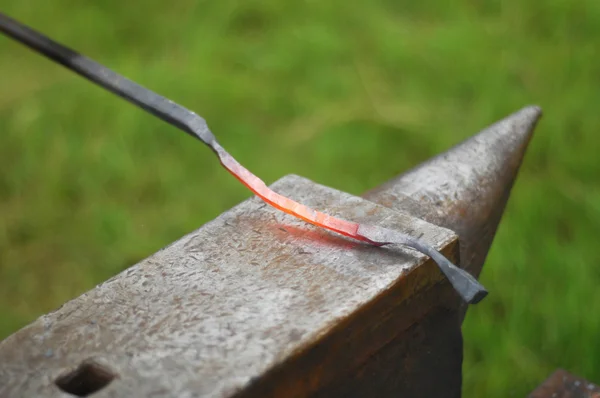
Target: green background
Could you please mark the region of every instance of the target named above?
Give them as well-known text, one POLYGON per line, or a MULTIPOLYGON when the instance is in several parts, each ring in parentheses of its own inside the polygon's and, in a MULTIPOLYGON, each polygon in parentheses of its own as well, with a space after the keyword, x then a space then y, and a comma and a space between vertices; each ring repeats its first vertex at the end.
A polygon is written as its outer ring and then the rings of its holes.
MULTIPOLYGON (((598 248, 600 217, 600 0, 328 1, 106 1, 2 1, 3 11, 203 115, 226 149, 269 184, 290 172, 356 195, 372 188, 528 104, 539 104, 545 113, 534 136, 481 278, 492 294, 470 311, 465 322, 464 397, 523 397, 559 366, 600 383, 600 252, 598 248)), ((225 171, 202 144, 7 39, 0 36, 0 339, 187 233, 251 195, 225 171)))

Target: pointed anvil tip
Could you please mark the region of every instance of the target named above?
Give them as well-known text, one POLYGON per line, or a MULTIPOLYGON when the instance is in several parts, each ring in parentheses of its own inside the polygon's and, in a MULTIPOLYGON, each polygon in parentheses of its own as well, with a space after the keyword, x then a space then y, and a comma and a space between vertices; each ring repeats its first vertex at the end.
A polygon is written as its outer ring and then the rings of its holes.
POLYGON ((495 234, 521 163, 535 127, 542 114, 540 106, 528 106, 499 121, 445 152, 423 163, 377 188, 364 194, 365 198, 391 208, 410 213, 429 222, 455 231, 459 235, 461 267, 466 269, 475 276, 479 275, 495 234))

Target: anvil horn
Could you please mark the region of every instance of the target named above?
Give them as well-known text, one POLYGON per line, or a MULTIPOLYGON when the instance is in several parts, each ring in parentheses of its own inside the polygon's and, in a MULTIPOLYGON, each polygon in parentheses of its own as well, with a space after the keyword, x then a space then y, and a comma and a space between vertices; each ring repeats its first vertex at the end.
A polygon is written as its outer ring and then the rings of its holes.
POLYGON ((363 195, 367 199, 397 210, 408 212, 431 223, 453 230, 459 236, 461 267, 478 277, 491 245, 521 163, 535 127, 542 113, 538 106, 528 106, 488 127, 465 141, 363 195))

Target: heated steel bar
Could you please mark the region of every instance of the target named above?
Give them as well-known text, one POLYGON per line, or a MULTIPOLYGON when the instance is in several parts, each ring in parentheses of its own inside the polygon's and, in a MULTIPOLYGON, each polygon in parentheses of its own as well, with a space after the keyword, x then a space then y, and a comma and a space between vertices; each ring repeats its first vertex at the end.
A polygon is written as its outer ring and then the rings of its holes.
POLYGON ((312 224, 373 245, 380 246, 395 244, 404 245, 432 257, 458 293, 466 303, 474 304, 482 300, 487 294, 486 289, 469 273, 455 265, 428 244, 414 237, 376 226, 364 225, 331 216, 310 208, 277 193, 268 188, 264 182, 246 169, 238 162, 219 144, 203 118, 181 106, 123 77, 94 61, 52 40, 38 32, 0 13, 0 31, 40 53, 106 89, 116 94, 165 121, 179 128, 197 138, 210 147, 218 156, 222 165, 254 193, 266 202, 276 208, 312 224))

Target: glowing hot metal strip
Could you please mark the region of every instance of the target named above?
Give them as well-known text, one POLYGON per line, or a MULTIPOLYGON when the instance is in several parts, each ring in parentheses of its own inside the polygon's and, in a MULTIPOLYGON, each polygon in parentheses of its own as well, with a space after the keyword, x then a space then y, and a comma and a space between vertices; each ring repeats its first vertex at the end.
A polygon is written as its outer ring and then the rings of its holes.
POLYGON ((310 208, 275 192, 268 188, 264 182, 245 168, 238 162, 217 143, 215 142, 213 146, 219 158, 221 163, 228 171, 253 192, 267 203, 276 208, 301 219, 314 225, 328 229, 352 238, 374 244, 381 245, 358 234, 359 224, 352 222, 336 218, 310 208))
POLYGON ((410 236, 380 227, 359 224, 330 216, 298 203, 275 192, 268 188, 265 183, 242 166, 219 145, 203 118, 183 107, 119 75, 107 68, 0 13, 0 31, 60 64, 138 106, 157 117, 177 127, 208 145, 218 156, 223 166, 239 180, 257 195, 272 206, 305 221, 355 239, 379 246, 390 244, 401 244, 417 250, 429 256, 435 261, 457 291, 466 302, 475 303, 481 300, 488 292, 467 272, 455 266, 440 253, 426 244, 410 236))

